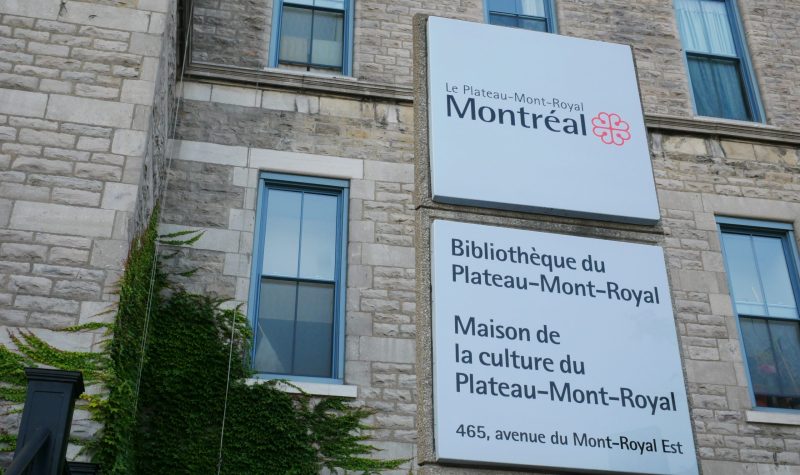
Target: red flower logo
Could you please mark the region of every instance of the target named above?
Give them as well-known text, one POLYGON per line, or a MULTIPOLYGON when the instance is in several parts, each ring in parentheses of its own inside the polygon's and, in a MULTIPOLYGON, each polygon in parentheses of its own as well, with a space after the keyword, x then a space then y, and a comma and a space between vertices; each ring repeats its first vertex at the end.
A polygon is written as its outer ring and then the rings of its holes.
POLYGON ((629 131, 629 124, 625 121, 616 113, 611 113, 601 112, 592 119, 593 131, 594 135, 600 138, 602 142, 609 145, 612 144, 621 146, 632 137, 629 131))

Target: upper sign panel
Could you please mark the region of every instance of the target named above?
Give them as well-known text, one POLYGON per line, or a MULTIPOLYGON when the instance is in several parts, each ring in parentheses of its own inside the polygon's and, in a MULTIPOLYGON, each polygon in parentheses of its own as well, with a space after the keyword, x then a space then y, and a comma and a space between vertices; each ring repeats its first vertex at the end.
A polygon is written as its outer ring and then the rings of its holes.
POLYGON ((433 200, 437 201, 629 222, 654 223, 660 218, 631 48, 627 46, 517 29, 432 17, 428 18, 429 121, 433 200))

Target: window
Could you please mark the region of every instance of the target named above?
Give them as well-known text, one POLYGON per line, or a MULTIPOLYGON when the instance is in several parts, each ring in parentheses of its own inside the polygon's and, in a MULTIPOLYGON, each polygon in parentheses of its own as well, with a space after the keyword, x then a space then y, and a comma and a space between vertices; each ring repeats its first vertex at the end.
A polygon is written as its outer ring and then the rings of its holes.
POLYGON ((722 240, 722 245, 734 308, 738 318, 744 352, 749 373, 755 406, 769 408, 800 409, 800 321, 798 314, 798 285, 797 262, 794 237, 790 225, 718 217, 722 240))
POLYGON ((349 75, 352 38, 352 0, 276 0, 273 18, 273 30, 270 63, 271 67, 280 67, 310 71, 327 71, 349 75))
POLYGON ((734 3, 729 0, 675 0, 678 27, 684 49, 697 115, 743 120, 758 121, 760 117, 758 104, 745 48, 740 31, 734 3))
POLYGON ((488 23, 496 25, 515 27, 544 32, 556 32, 553 0, 486 0, 486 11, 488 23))
POLYGON ((258 211, 256 241, 254 245, 254 278, 251 286, 250 311, 254 326, 253 364, 256 372, 264 375, 313 380, 342 380, 343 371, 345 270, 348 185, 347 181, 266 173, 262 177, 258 211))

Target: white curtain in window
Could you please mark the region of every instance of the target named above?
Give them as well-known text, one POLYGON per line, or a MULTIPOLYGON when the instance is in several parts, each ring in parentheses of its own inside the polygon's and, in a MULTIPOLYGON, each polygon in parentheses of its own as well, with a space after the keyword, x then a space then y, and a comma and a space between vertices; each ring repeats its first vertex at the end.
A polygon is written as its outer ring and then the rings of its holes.
POLYGON ((675 0, 678 25, 683 45, 687 51, 732 56, 736 56, 736 51, 725 1, 715 0, 675 0))
POLYGON ((490 12, 499 12, 520 15, 543 17, 546 17, 544 0, 488 0, 488 5, 490 12))
POLYGON ((284 7, 281 30, 280 49, 279 57, 281 61, 304 63, 308 63, 309 40, 311 33, 311 10, 289 7, 284 7))
POLYGON ((749 108, 746 102, 737 60, 717 59, 709 59, 701 57, 688 57, 688 63, 697 111, 699 115, 715 117, 720 117, 738 120, 750 120, 749 108))
POLYGON ((342 14, 339 13, 315 11, 313 38, 312 53, 312 63, 321 65, 341 67, 342 63, 342 58, 344 27, 342 14))
POLYGON ((519 9, 518 13, 524 15, 532 16, 545 17, 546 16, 545 11, 544 0, 519 0, 519 9))

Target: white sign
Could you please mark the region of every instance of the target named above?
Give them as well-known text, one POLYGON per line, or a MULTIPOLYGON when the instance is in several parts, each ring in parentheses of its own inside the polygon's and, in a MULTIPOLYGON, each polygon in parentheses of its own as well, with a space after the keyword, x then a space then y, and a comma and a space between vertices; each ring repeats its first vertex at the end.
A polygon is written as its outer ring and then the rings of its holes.
POLYGON ((436 220, 432 230, 433 335, 435 447, 440 462, 487 463, 547 468, 662 474, 698 474, 697 465, 663 254, 660 247, 436 220))
POLYGON ((627 46, 517 29, 432 17, 428 18, 429 132, 433 199, 437 201, 651 224, 660 218, 631 48, 627 46))

